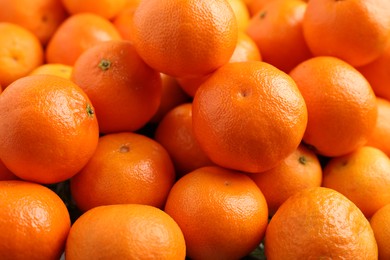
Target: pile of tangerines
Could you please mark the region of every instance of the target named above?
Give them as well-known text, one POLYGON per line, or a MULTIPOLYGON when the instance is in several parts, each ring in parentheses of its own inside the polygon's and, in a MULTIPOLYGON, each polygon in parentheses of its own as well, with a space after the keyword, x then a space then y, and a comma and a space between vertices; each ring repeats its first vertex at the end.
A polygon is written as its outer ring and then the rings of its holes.
POLYGON ((390 0, 167 0, 0 0, 0 254, 0 259, 247 259, 390 259, 390 77, 390 0))

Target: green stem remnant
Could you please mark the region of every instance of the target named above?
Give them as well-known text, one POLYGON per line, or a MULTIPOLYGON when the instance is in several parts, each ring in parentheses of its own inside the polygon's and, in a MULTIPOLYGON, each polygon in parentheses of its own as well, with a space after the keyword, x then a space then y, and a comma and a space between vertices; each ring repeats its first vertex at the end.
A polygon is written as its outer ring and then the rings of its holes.
POLYGON ((298 158, 300 164, 305 165, 307 162, 307 160, 305 156, 300 156, 299 159, 298 158))
POLYGON ((98 67, 104 71, 108 70, 111 66, 111 61, 108 60, 103 58, 100 62, 98 66, 98 67))
POLYGON ((93 117, 94 113, 94 110, 91 104, 87 103, 86 106, 86 111, 89 117, 93 117))

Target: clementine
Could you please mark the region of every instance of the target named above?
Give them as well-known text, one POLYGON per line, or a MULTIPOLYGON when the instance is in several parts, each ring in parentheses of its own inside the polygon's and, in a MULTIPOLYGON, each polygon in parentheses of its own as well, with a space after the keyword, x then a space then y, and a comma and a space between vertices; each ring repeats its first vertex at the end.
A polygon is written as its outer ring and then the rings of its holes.
POLYGON ((322 186, 330 188, 338 191, 344 195, 360 208, 367 218, 371 217, 377 210, 385 205, 390 203, 390 158, 380 150, 376 148, 368 146, 364 146, 346 155, 332 158, 324 168, 323 181, 322 186))
POLYGON ((14 81, 29 74, 34 69, 43 63, 44 54, 43 48, 37 37, 31 32, 19 25, 6 22, 0 22, 0 84, 3 89, 5 88, 14 81))
POLYGON ((41 45, 46 45, 60 24, 66 19, 68 15, 60 0, 11 0, 13 1, 5 0, 0 0, 0 21, 13 23, 19 25, 32 32, 40 41, 41 45))
POLYGON ((70 229, 70 219, 69 214, 65 205, 58 195, 51 190, 39 184, 23 181, 14 180, 10 181, 0 181, 0 242, 0 259, 7 259, 21 260, 28 259, 59 259, 64 249, 66 240, 70 229))
POLYGON ((62 77, 66 79, 71 79, 72 69, 73 71, 73 66, 62 64, 56 64, 46 63, 37 67, 32 71, 28 74, 31 75, 42 74, 49 75, 53 75, 62 77))
POLYGON ((108 134, 100 137, 96 151, 82 170, 70 179, 70 190, 77 207, 82 211, 86 211, 96 206, 116 204, 127 204, 131 203, 144 204, 162 208, 175 179, 175 173, 173 165, 168 153, 159 143, 145 136, 139 134, 127 132, 108 134))
POLYGON ((183 234, 177 224, 171 217, 161 210, 152 206, 136 204, 100 206, 86 212, 77 219, 70 230, 66 245, 65 255, 67 260, 102 259, 152 259, 181 260, 185 258, 185 252, 186 248, 183 234))
POLYGON ((108 20, 96 14, 90 13, 80 13, 69 16, 66 20, 64 20, 50 39, 45 51, 46 62, 51 63, 59 63, 72 66, 82 52, 99 42, 113 40, 120 40, 121 36, 115 26, 108 20))
POLYGON ((375 237, 378 245, 378 260, 385 260, 390 258, 390 247, 389 243, 390 237, 390 227, 389 223, 390 215, 390 204, 387 204, 376 211, 370 220, 370 224, 374 232, 375 237))
POLYGON ((321 186, 322 180, 322 170, 320 162, 316 154, 312 150, 308 149, 305 145, 301 144, 296 150, 276 166, 273 168, 267 171, 259 173, 249 174, 249 175, 259 187, 266 199, 270 216, 272 216, 282 204, 285 201, 294 194, 306 188, 313 187, 317 187, 321 186))
POLYGON ((390 101, 382 98, 377 98, 378 110, 378 115, 376 125, 373 132, 368 139, 366 145, 375 147, 381 150, 385 153, 390 157, 390 101))
POLYGON ((141 1, 133 15, 132 29, 133 37, 132 41, 138 53, 145 61, 149 65, 158 71, 176 77, 182 77, 201 76, 211 72, 228 62, 236 46, 238 29, 235 15, 229 3, 225 0, 201 0, 197 1, 187 0, 150 0, 148 1, 141 1))
MULTIPOLYGON (((248 36, 248 34, 240 30, 238 33, 237 43, 233 53, 230 58, 229 62, 234 62, 257 61, 261 61, 262 57, 260 52, 256 44, 252 38, 248 36)), ((200 85, 206 81, 210 77, 212 73, 211 73, 197 77, 191 77, 177 78, 178 83, 181 87, 189 96, 194 97, 196 92, 200 85)))
POLYGON ((319 154, 330 157, 343 155, 349 153, 365 144, 374 129, 377 117, 377 105, 375 95, 370 85, 363 75, 348 63, 338 58, 329 56, 322 56, 309 59, 297 65, 289 74, 295 81, 299 89, 305 100, 308 111, 308 124, 303 139, 305 143, 310 145, 319 154))
POLYGON ((108 133, 128 131, 136 131, 145 125, 154 115, 157 111, 161 102, 162 90, 162 84, 160 73, 149 67, 137 53, 133 46, 130 42, 123 40, 118 41, 111 41, 96 43, 96 45, 83 52, 76 61, 73 67, 71 78, 76 84, 82 88, 91 100, 95 108, 97 117, 99 124, 99 129, 101 133, 108 133))
POLYGON ((381 55, 384 51, 389 41, 390 35, 390 1, 386 0, 364 0, 346 1, 324 0, 309 0, 303 22, 303 29, 304 37, 312 53, 316 56, 333 56, 342 59, 354 66, 361 66, 369 63, 381 55))
POLYGON ((185 103, 175 107, 167 113, 159 123, 155 132, 155 140, 157 141, 165 147, 170 155, 175 166, 178 177, 180 177, 196 169, 204 166, 213 165, 213 164, 201 148, 193 134, 192 115, 192 103, 185 103))
POLYGON ((275 166, 295 150, 301 142, 307 121, 307 112, 305 102, 294 81, 285 73, 271 65, 258 61, 228 63, 211 75, 198 89, 193 100, 193 132, 201 147, 209 158, 217 165, 246 172, 258 172, 265 171, 275 166))
POLYGON ((322 187, 314 187, 305 189, 295 194, 285 201, 271 219, 267 228, 265 238, 265 253, 268 260, 290 259, 357 259, 376 260, 378 256, 378 250, 376 241, 372 230, 368 221, 357 206, 340 193, 334 190, 322 187))
POLYGON ((200 168, 185 175, 175 183, 170 192, 166 203, 165 210, 178 224, 182 231, 186 242, 187 256, 191 259, 239 259, 250 253, 262 240, 265 232, 268 221, 267 205, 263 195, 255 183, 247 176, 242 173, 214 166, 200 168))
POLYGON ((238 37, 236 47, 229 61, 230 62, 235 62, 254 61, 260 61, 262 60, 262 56, 260 51, 256 44, 256 42, 245 32, 241 31, 238 33, 238 37))
POLYGON ((78 172, 87 162, 95 151, 98 141, 98 124, 94 113, 94 109, 87 95, 76 85, 71 81, 54 75, 30 75, 17 80, 7 87, 0 96, 0 156, 7 168, 20 178, 31 181, 43 183, 54 183, 66 180, 78 172))
POLYGON ((164 116, 172 109, 177 106, 184 103, 191 101, 191 99, 182 88, 174 77, 161 73, 162 84, 162 88, 161 101, 156 113, 154 115, 149 122, 154 123, 159 123, 164 116))
POLYGON ((235 15, 235 17, 237 21, 238 30, 241 31, 245 31, 249 23, 250 17, 249 11, 247 5, 241 0, 227 0, 227 1, 230 5, 235 15))
POLYGON ((133 15, 139 3, 132 5, 126 5, 126 7, 121 10, 118 15, 116 15, 112 21, 113 24, 121 35, 122 39, 132 42, 133 34, 131 30, 131 26, 133 18, 133 15))
POLYGON ((273 65, 282 70, 288 73, 292 69, 301 62, 311 57, 312 55, 307 45, 303 35, 302 23, 306 9, 307 3, 301 0, 274 0, 267 3, 257 13, 253 15, 246 30, 247 34, 254 40, 257 45, 262 56, 262 60, 273 65))
POLYGON ((357 67, 357 68, 365 77, 369 82, 375 93, 378 97, 387 98, 385 99, 390 100, 390 42, 387 47, 383 53, 376 59, 370 63, 363 66, 357 67))

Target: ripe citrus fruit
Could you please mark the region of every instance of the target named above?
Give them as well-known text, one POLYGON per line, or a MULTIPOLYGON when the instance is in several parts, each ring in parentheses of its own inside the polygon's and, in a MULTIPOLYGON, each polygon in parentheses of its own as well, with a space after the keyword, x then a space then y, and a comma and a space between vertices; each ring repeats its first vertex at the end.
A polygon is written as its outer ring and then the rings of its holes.
POLYGON ((364 146, 346 155, 332 158, 327 164, 324 169, 323 180, 323 186, 339 191, 357 205, 360 209, 368 218, 374 214, 377 210, 385 205, 390 203, 390 158, 380 150, 374 147, 364 146))
POLYGON ((24 77, 14 82, 6 88, 0 96, 0 157, 4 163, 14 174, 23 179, 43 183, 54 183, 66 180, 78 172, 87 162, 95 151, 98 140, 98 125, 91 102, 82 89, 69 80, 54 75, 34 75, 24 77))
POLYGON ((368 221, 359 209, 349 200, 346 197, 334 190, 322 187, 315 187, 302 190, 292 196, 286 201, 281 206, 269 222, 265 237, 265 253, 268 260, 290 259, 355 259, 376 260, 378 256, 377 246, 373 232, 368 221))
POLYGON ((63 64, 54 64, 46 63, 37 67, 32 71, 28 74, 31 75, 43 74, 48 75, 53 75, 65 78, 66 79, 71 79, 71 76, 73 68, 72 66, 63 64))
POLYGON ((42 64, 44 55, 43 52, 43 48, 37 37, 31 32, 19 25, 6 22, 0 22, 0 84, 4 90, 9 84, 18 79, 29 74, 34 69, 42 64))
POLYGON ((382 98, 377 98, 378 110, 378 115, 376 125, 373 132, 368 139, 366 145, 375 147, 381 150, 385 153, 390 157, 390 101, 382 98))
POLYGON ((0 0, 0 21, 13 23, 19 25, 32 32, 40 41, 42 45, 46 45, 60 24, 65 20, 68 15, 60 0, 11 0, 13 1, 5 0, 0 0))
POLYGON ((77 174, 71 178, 70 185, 71 193, 76 205, 80 210, 85 211, 94 207, 102 205, 134 203, 141 204, 145 204, 162 208, 164 205, 168 194, 175 180, 175 174, 173 165, 168 153, 159 143, 145 136, 139 134, 127 132, 108 134, 100 137, 97 149, 84 168, 77 174))
POLYGON ((175 166, 178 177, 182 176, 187 173, 204 166, 213 165, 213 164, 201 148, 193 134, 192 115, 192 103, 184 103, 174 108, 167 113, 159 123, 155 132, 155 140, 165 147, 169 153, 175 166))
POLYGON ((96 14, 103 17, 107 19, 112 19, 125 7, 127 0, 85 0, 81 1, 73 0, 61 0, 64 7, 65 7, 69 14, 86 13, 91 13, 96 14))
POLYGON ((258 61, 246 62, 228 63, 211 75, 198 89, 193 100, 193 132, 201 147, 212 161, 221 166, 247 172, 261 172, 274 167, 296 149, 300 143, 307 124, 307 112, 305 102, 294 81, 285 73, 271 65, 258 61))
MULTIPOLYGON (((200 85, 203 83, 210 77, 212 73, 209 73, 209 74, 197 77, 185 78, 177 78, 177 80, 182 89, 184 90, 186 94, 193 98, 200 85)), ((241 57, 238 58, 241 59, 241 57)))
POLYGON ((12 180, 14 181, 0 181, 0 242, 0 259, 7 259, 21 260, 28 259, 59 259, 64 249, 66 240, 70 227, 70 219, 69 214, 65 205, 58 195, 48 188, 38 184, 22 181, 12 180))
POLYGON ((199 168, 185 175, 175 183, 170 192, 166 203, 165 210, 179 225, 184 235, 187 249, 187 256, 191 259, 239 259, 250 253, 263 239, 268 220, 267 204, 262 193, 255 183, 245 174, 215 166, 199 168))
MULTIPOLYGON (((256 44, 252 38, 248 36, 245 32, 239 30, 238 34, 237 43, 233 53, 230 58, 229 62, 236 62, 257 61, 261 61, 262 59, 261 54, 256 44)), ((210 77, 212 73, 211 73, 197 77, 193 77, 187 78, 188 77, 181 78, 177 78, 179 84, 182 88, 189 96, 194 97, 196 92, 200 85, 204 82, 210 77)))
POLYGON ((390 87, 388 87, 390 84, 390 42, 385 51, 376 59, 372 62, 363 66, 357 67, 357 68, 365 77, 369 82, 375 93, 379 97, 385 98, 390 101, 390 87))
POLYGON ((297 192, 310 187, 317 187, 321 186, 322 180, 322 170, 319 159, 315 153, 302 144, 296 149, 296 150, 276 166, 269 170, 264 172, 251 174, 249 176, 256 182, 266 199, 269 211, 269 215, 273 215, 284 201, 297 192))
POLYGON ((227 0, 227 1, 230 5, 231 6, 236 18, 238 30, 241 31, 245 31, 249 23, 250 17, 249 11, 247 5, 241 0, 227 0))
POLYGON ((344 61, 334 57, 326 56, 310 58, 296 66, 289 74, 296 82, 300 91, 304 98, 308 109, 308 122, 303 141, 308 144, 320 154, 327 156, 338 156, 346 154, 365 144, 374 129, 377 117, 377 107, 375 95, 370 85, 363 75, 353 67, 344 61))
POLYGON ((207 74, 213 71, 229 61, 237 42, 237 23, 234 12, 229 4, 226 0, 201 0, 197 1, 187 0, 150 0, 140 2, 133 16, 132 30, 133 36, 132 41, 138 53, 145 61, 149 65, 158 71, 176 77, 182 77, 199 76, 207 74))
POLYGON ((82 88, 91 100, 95 108, 97 117, 99 124, 99 129, 101 133, 108 133, 128 131, 136 131, 146 124, 153 116, 156 113, 161 101, 162 85, 160 73, 149 67, 140 57, 130 42, 123 40, 119 41, 109 41, 97 43, 92 47, 82 53, 75 62, 71 78, 76 84, 82 88))
POLYGON ((252 17, 246 30, 247 33, 256 43, 262 56, 262 60, 273 65, 282 70, 288 73, 292 69, 298 64, 312 56, 303 36, 302 23, 306 8, 307 3, 301 0, 274 0, 265 4, 263 8, 252 17))
POLYGON ((306 41, 310 49, 315 56, 332 56, 337 57, 345 61, 354 66, 362 66, 372 61, 381 55, 389 41, 390 31, 390 1, 386 0, 364 0, 346 1, 324 0, 309 0, 307 6, 303 23, 303 30, 306 41))
POLYGON ((47 63, 59 63, 72 66, 80 54, 97 43, 102 41, 117 40, 121 39, 121 37, 115 26, 108 20, 98 15, 91 13, 80 13, 69 16, 66 20, 64 20, 50 39, 46 48, 45 55, 47 63))
POLYGON ((135 204, 124 204, 97 207, 86 212, 77 219, 70 230, 66 245, 65 255, 67 260, 102 259, 150 259, 183 260, 185 256, 186 247, 183 235, 178 225, 171 217, 161 210, 151 206, 135 204))
POLYGON ((119 14, 115 16, 115 17, 112 21, 113 24, 121 35, 122 39, 132 42, 133 35, 132 33, 131 26, 133 18, 133 15, 139 3, 134 3, 134 5, 126 5, 126 7, 121 10, 119 14))
POLYGON ((390 243, 389 245, 390 237, 390 227, 389 223, 390 215, 390 204, 387 204, 375 212, 373 216, 370 219, 370 223, 374 233, 378 246, 378 260, 383 260, 390 259, 390 243))
POLYGON ((262 57, 258 47, 257 46, 255 42, 246 32, 242 31, 241 30, 238 34, 237 44, 235 49, 229 61, 230 62, 235 62, 254 61, 261 61, 262 57))
POLYGON ((181 87, 178 82, 177 79, 171 76, 161 73, 162 87, 161 101, 159 106, 156 112, 150 120, 149 123, 156 123, 160 122, 163 117, 172 109, 177 106, 184 103, 191 101, 191 99, 181 87))

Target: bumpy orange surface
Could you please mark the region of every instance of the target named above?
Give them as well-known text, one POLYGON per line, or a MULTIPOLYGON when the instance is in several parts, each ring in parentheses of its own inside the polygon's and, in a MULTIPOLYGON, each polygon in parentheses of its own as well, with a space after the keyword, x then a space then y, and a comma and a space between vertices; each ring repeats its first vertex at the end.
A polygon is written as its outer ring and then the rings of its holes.
POLYGON ((201 0, 197 1, 187 0, 174 0, 168 1, 150 0, 148 1, 141 1, 133 16, 133 34, 132 41, 138 53, 150 66, 163 73, 176 77, 199 76, 209 73, 226 63, 229 59, 233 52, 237 41, 237 24, 234 12, 226 0, 201 0))
POLYGON ((62 22, 53 35, 48 43, 45 54, 46 62, 53 63, 60 63, 72 66, 81 53, 98 42, 114 40, 118 40, 122 38, 115 26, 108 20, 96 14, 90 13, 80 13, 69 16, 66 20, 62 22))
POLYGON ((362 66, 376 59, 385 49, 389 41, 390 31, 390 1, 386 0, 364 0, 346 1, 324 0, 309 0, 303 23, 303 30, 306 41, 310 49, 315 56, 331 55, 344 60, 354 66, 362 66))
POLYGON ((294 81, 288 75, 276 68, 264 62, 253 61, 251 62, 231 63, 227 64, 212 74, 210 78, 203 83, 196 92, 193 102, 193 131, 201 147, 213 162, 224 167, 249 172, 258 172, 267 170, 275 166, 296 149, 301 141, 307 122, 307 114, 305 102, 294 81))
POLYGON ((147 205, 131 204, 124 205, 113 205, 97 207, 83 214, 73 225, 70 231, 67 241, 65 254, 67 260, 102 259, 151 259, 174 260, 183 260, 185 257, 186 247, 183 235, 177 223, 168 215, 159 209, 147 205))
POLYGON ((60 24, 65 20, 68 15, 60 0, 36 0, 32 1, 28 0, 0 0, 0 21, 15 23, 34 33, 43 45, 46 45, 60 24))
POLYGON ((29 74, 34 69, 42 64, 44 60, 43 48, 38 38, 31 32, 19 25, 6 22, 0 22, 0 83, 3 89, 5 88, 14 81, 29 74))
POLYGON ((66 180, 78 172, 87 162, 95 151, 98 140, 98 125, 92 104, 82 89, 69 80, 57 76, 47 75, 34 75, 19 79, 6 88, 0 96, 0 147, 0 157, 8 168, 16 175, 21 178, 32 181, 44 183, 54 183, 66 180))
POLYGON ((343 194, 359 207, 361 211, 365 214, 367 218, 373 215, 377 210, 385 205, 390 203, 390 160, 385 153, 375 147, 365 146, 346 155, 338 157, 332 158, 324 168, 323 181, 323 186, 331 188, 338 191, 343 194))
POLYGON ((138 54, 130 42, 123 40, 98 43, 81 54, 75 62, 71 78, 76 84, 82 88, 91 100, 95 108, 97 118, 99 122, 99 129, 101 133, 107 133, 129 131, 135 131, 139 129, 147 123, 157 111, 160 104, 162 92, 162 84, 160 73, 156 71, 147 65, 138 54))
POLYGON ((67 237, 70 227, 70 219, 69 214, 65 205, 58 195, 46 187, 33 183, 21 181, 0 181, 0 259, 7 259, 21 260, 26 259, 59 259, 64 249, 67 237))
POLYGON ((305 100, 308 111, 308 122, 303 141, 311 146, 317 152, 326 156, 338 156, 346 154, 365 144, 374 129, 377 117, 377 107, 375 95, 370 85, 363 75, 357 71, 354 67, 340 59, 328 56, 321 56, 309 59, 301 63, 290 72, 305 100))
POLYGON ((127 132, 108 134, 100 138, 96 151, 84 168, 76 175, 72 178, 70 183, 71 193, 79 209, 85 211, 94 207, 102 205, 135 203, 149 205, 162 208, 164 206, 168 193, 174 182, 175 178, 175 173, 172 162, 166 150, 158 143, 152 139, 139 134, 127 132))
POLYGON ((268 221, 268 214, 267 205, 263 195, 255 183, 247 176, 242 173, 214 166, 209 167, 202 167, 185 175, 175 183, 168 197, 165 210, 179 225, 185 237, 187 249, 187 256, 192 259, 239 259, 250 253, 262 240, 268 221))
POLYGON ((303 190, 289 198, 279 209, 273 217, 270 222, 267 229, 265 239, 265 253, 268 260, 292 259, 357 259, 376 260, 378 256, 378 250, 373 231, 368 221, 359 209, 349 200, 344 196, 337 192, 331 189, 320 187, 316 187, 303 190))

